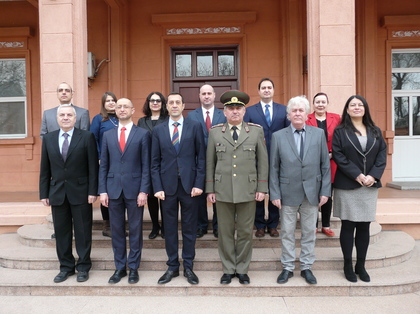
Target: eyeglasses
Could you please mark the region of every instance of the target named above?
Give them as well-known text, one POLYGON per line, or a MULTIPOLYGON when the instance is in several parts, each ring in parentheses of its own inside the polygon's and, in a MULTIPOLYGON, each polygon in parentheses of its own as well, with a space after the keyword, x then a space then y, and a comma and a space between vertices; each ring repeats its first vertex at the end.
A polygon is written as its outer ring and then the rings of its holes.
POLYGON ((120 105, 116 106, 116 109, 119 110, 123 108, 124 109, 129 109, 133 108, 133 107, 126 105, 120 105))
POLYGON ((58 89, 58 92, 63 92, 64 91, 68 93, 72 92, 71 91, 70 89, 65 89, 62 88, 58 89))
POLYGON ((160 103, 163 101, 160 99, 150 99, 149 102, 154 103, 160 103))

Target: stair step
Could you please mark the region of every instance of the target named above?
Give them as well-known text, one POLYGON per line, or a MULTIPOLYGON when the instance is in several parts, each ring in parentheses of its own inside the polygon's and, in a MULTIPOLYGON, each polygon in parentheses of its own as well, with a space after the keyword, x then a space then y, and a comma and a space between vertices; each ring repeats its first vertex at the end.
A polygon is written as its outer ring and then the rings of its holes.
MULTIPOLYGON (((26 246, 19 242, 19 234, 2 234, 0 238, 0 265, 7 268, 26 269, 58 269, 58 263, 55 248, 43 248, 26 246)), ((370 245, 368 254, 367 267, 372 268, 378 268, 403 262, 410 259, 415 242, 411 237, 403 232, 393 231, 382 232, 378 241, 370 245)), ((254 248, 252 261, 250 266, 250 270, 281 270, 280 257, 281 249, 279 244, 276 248, 254 248)), ((340 247, 316 247, 315 252, 317 259, 312 269, 342 269, 342 255, 340 247)), ((167 267, 166 265, 167 257, 164 249, 150 248, 143 248, 140 270, 164 271, 167 267)), ((195 270, 221 270, 222 268, 217 248, 196 248, 195 270)), ((114 269, 113 254, 111 247, 106 248, 93 248, 91 255, 94 270, 114 269)), ((296 256, 299 256, 300 249, 298 247, 296 256)), ((75 249, 73 254, 77 256, 75 249)))
MULTIPOLYGON (((156 270, 146 271, 141 267, 139 272, 140 276, 139 284, 129 285, 125 277, 120 283, 113 285, 107 284, 109 277, 113 274, 113 269, 105 270, 92 269, 90 273, 90 278, 87 282, 81 283, 76 282, 76 276, 71 276, 67 281, 57 284, 53 283, 53 278, 58 272, 58 268, 53 270, 29 270, 0 268, 0 295, 39 296, 176 296, 234 296, 251 297, 264 295, 265 297, 326 296, 376 296, 412 293, 420 290, 420 242, 416 242, 411 259, 398 264, 380 268, 367 267, 371 278, 371 283, 361 282, 351 283, 346 280, 341 269, 313 270, 318 281, 318 285, 308 285, 300 275, 300 271, 295 270, 295 276, 283 285, 276 284, 276 279, 280 272, 279 270, 252 270, 248 273, 251 279, 251 285, 240 285, 237 279, 233 279, 231 284, 222 286, 219 282, 222 274, 221 268, 216 270, 195 270, 200 280, 199 284, 193 286, 187 283, 181 272, 180 277, 174 278, 170 283, 163 285, 158 285, 157 280, 163 274, 163 270, 156 270)), ((394 237, 401 239, 396 233, 389 240, 394 237)), ((369 255, 373 255, 373 250, 369 250, 369 255)), ((390 246, 396 244, 390 242, 390 246)))
MULTIPOLYGON (((26 225, 19 228, 17 232, 20 237, 20 242, 24 245, 34 247, 55 247, 55 240, 51 238, 52 230, 45 224, 41 225, 26 225)), ((329 237, 318 231, 316 247, 340 247, 339 238, 340 229, 333 229, 336 235, 333 237, 329 237)), ((253 235, 253 248, 276 248, 282 245, 279 237, 275 238, 271 237, 267 234, 264 238, 257 238, 253 235)), ((102 236, 102 231, 98 230, 93 230, 92 235, 92 248, 111 248, 111 238, 102 236)), ((196 248, 217 248, 217 238, 214 237, 212 232, 210 230, 209 233, 196 240, 196 248)), ((153 240, 147 239, 151 229, 143 231, 143 248, 165 248, 165 241, 159 236, 153 240)), ((381 234, 381 226, 377 223, 372 223, 370 228, 371 244, 377 242, 381 234)), ((295 236, 297 240, 297 246, 300 247, 300 241, 301 235, 300 230, 297 230, 295 236)), ((178 236, 181 245, 182 236, 180 230, 178 236)))

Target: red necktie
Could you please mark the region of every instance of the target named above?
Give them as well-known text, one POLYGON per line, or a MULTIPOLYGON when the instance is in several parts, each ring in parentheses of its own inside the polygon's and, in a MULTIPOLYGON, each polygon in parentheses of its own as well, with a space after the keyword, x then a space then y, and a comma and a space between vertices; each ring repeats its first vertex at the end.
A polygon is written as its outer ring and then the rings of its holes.
POLYGON ((207 116, 206 117, 206 122, 205 120, 207 132, 209 132, 209 131, 211 127, 211 122, 209 114, 209 111, 206 111, 207 116))
POLYGON ((125 139, 125 132, 126 128, 124 127, 121 128, 120 141, 119 140, 120 147, 122 152, 124 152, 126 142, 125 139))

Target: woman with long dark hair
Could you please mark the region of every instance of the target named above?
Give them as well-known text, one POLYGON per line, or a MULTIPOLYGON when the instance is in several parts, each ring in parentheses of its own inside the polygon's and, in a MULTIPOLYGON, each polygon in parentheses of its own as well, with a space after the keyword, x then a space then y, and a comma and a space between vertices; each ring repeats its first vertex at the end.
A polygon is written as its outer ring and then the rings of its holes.
POLYGON ((361 95, 353 95, 347 101, 344 107, 340 125, 336 127, 333 138, 332 148, 333 158, 338 166, 334 182, 334 216, 340 218, 342 223, 340 235, 340 242, 344 260, 344 273, 347 280, 351 282, 357 282, 357 273, 361 281, 370 282, 370 277, 365 268, 365 263, 370 237, 370 222, 375 221, 378 189, 382 186, 380 180, 386 167, 386 144, 382 136, 381 131, 374 123, 371 117, 367 101, 361 95), (352 260, 353 242, 356 248, 357 261, 353 272, 352 260))
MULTIPOLYGON (((137 125, 151 132, 155 126, 161 123, 166 119, 168 114, 166 106, 166 101, 164 96, 159 92, 151 92, 147 97, 144 104, 143 109, 144 117, 140 118, 137 125)), ((148 197, 147 203, 152 222, 153 227, 151 232, 149 235, 149 239, 155 239, 159 233, 159 229, 161 232, 161 237, 164 238, 164 227, 163 216, 161 212, 162 222, 159 226, 159 214, 160 202, 154 195, 152 190, 148 197)))

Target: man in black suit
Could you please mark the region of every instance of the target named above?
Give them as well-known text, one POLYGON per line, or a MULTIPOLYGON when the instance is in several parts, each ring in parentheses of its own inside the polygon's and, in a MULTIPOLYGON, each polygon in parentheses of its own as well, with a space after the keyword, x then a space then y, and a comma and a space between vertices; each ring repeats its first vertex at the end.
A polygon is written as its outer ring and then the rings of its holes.
POLYGON ((171 93, 167 100, 167 107, 169 114, 169 119, 154 128, 152 134, 151 171, 154 195, 162 201, 162 208, 165 225, 165 244, 168 257, 168 269, 158 281, 161 285, 171 281, 173 277, 179 276, 178 238, 178 220, 179 202, 181 206, 181 219, 183 243, 182 252, 184 275, 190 284, 198 284, 199 280, 193 270, 193 262, 195 255, 196 232, 198 212, 197 208, 198 204, 197 197, 203 193, 205 177, 205 146, 203 132, 200 124, 190 119, 183 119, 182 112, 185 107, 182 96, 178 93, 171 93))
POLYGON ((52 206, 53 221, 56 238, 56 250, 60 265, 60 273, 53 279, 56 283, 64 281, 78 270, 77 281, 82 282, 88 280, 90 270, 92 265, 90 257, 92 238, 92 203, 97 199, 98 179, 98 158, 95 137, 91 132, 74 128, 76 121, 76 110, 70 105, 61 105, 57 110, 57 119, 60 129, 45 135, 43 139, 40 170, 40 198, 44 206, 52 206), (76 263, 72 253, 73 223, 76 248, 79 258, 76 263))
MULTIPOLYGON (((210 128, 215 125, 226 122, 226 118, 222 110, 216 108, 214 104, 216 95, 213 86, 206 84, 200 88, 199 97, 201 106, 188 114, 188 118, 200 122, 202 127, 206 145, 207 146, 208 137, 210 128)), ((205 193, 199 196, 199 208, 197 232, 197 238, 203 237, 207 232, 209 222, 207 208, 207 199, 205 193)), ((212 219, 213 235, 217 238, 218 236, 218 230, 216 204, 214 202, 213 207, 213 221, 212 219)))
POLYGON ((129 99, 123 98, 116 103, 116 114, 119 120, 119 127, 104 132, 102 143, 99 182, 99 192, 102 205, 109 208, 113 252, 116 270, 109 280, 112 284, 117 283, 127 274, 126 267, 130 268, 128 282, 132 284, 139 282, 138 270, 140 263, 143 237, 142 233, 143 211, 150 188, 150 132, 133 124, 132 117, 135 110, 132 103, 129 99), (127 258, 125 227, 125 218, 126 208, 128 218, 130 251, 127 258))
MULTIPOLYGON (((258 87, 258 91, 261 101, 254 105, 247 108, 244 118, 244 122, 250 122, 261 125, 264 130, 264 135, 268 154, 270 157, 270 152, 271 138, 273 133, 288 126, 290 122, 287 118, 286 106, 273 102, 274 92, 274 82, 268 78, 264 78, 260 80, 258 87)), ((280 216, 279 213, 279 209, 270 202, 268 204, 268 220, 265 219, 265 201, 257 201, 256 210, 255 223, 254 223, 257 230, 255 234, 256 237, 264 237, 266 231, 273 237, 278 237, 279 235, 277 228, 280 216)))

